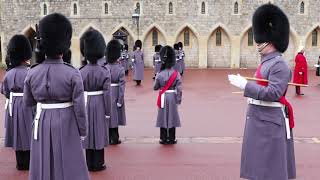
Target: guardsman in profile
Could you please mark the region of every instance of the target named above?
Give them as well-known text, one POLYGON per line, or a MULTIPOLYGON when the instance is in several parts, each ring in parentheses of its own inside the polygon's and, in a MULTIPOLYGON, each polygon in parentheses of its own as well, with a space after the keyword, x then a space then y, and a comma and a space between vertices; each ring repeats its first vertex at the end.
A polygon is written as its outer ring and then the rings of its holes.
POLYGON ((133 52, 132 61, 134 74, 133 78, 135 82, 136 80, 136 85, 139 86, 141 85, 141 82, 144 78, 144 54, 142 50, 142 42, 139 40, 138 39, 135 43, 135 49, 137 49, 133 52))

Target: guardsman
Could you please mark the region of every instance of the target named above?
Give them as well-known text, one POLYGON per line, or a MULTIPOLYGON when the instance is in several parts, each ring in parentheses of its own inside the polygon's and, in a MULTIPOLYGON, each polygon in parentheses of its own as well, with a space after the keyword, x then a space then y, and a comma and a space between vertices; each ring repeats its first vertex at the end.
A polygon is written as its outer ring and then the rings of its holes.
POLYGON ((155 76, 158 75, 156 74, 160 72, 162 62, 161 64, 160 54, 159 53, 162 47, 161 45, 156 45, 155 48, 155 54, 153 56, 153 61, 154 75, 153 79, 155 79, 155 76))
POLYGON ((294 126, 294 120, 292 107, 285 97, 286 92, 291 78, 291 72, 286 60, 281 55, 288 49, 290 28, 289 20, 282 10, 273 4, 266 4, 261 6, 255 11, 252 22, 253 26, 254 39, 257 44, 257 49, 261 56, 261 62, 255 74, 255 78, 268 80, 268 82, 258 81, 247 82, 245 78, 239 75, 229 75, 229 80, 231 84, 239 88, 244 89, 244 96, 248 98, 248 107, 242 147, 241 166, 240 174, 241 178, 253 180, 286 180, 296 178, 294 149, 292 129, 294 126))
POLYGON ((31 152, 29 180, 68 180, 72 179, 83 180, 89 180, 89 175, 82 147, 81 141, 87 134, 87 122, 84 98, 84 89, 80 71, 67 63, 63 63, 62 55, 70 48, 72 35, 72 26, 69 20, 63 14, 55 13, 46 16, 40 21, 39 28, 41 41, 40 43, 46 58, 42 63, 32 67, 27 76, 25 82, 23 99, 25 104, 29 106, 37 106, 36 114, 33 124, 33 131, 31 139, 31 152))
POLYGON ((144 78, 144 54, 142 50, 142 42, 139 40, 138 39, 135 43, 135 49, 136 49, 133 53, 132 60, 134 75, 133 79, 136 81, 136 85, 139 86, 141 85, 141 82, 144 78))
POLYGON ((174 69, 180 73, 181 75, 182 71, 181 60, 182 60, 179 52, 179 48, 178 44, 174 44, 174 49, 176 57, 176 62, 174 68, 174 69))
POLYGON ((116 40, 111 40, 107 46, 107 58, 108 62, 107 67, 110 71, 111 75, 111 113, 109 133, 109 141, 111 145, 116 145, 121 143, 119 136, 119 126, 125 126, 126 124, 125 104, 124 100, 125 90, 125 71, 119 62, 119 59, 121 55, 121 44, 116 40))
POLYGON ((185 74, 184 73, 185 69, 185 53, 183 49, 183 43, 182 42, 178 42, 179 51, 179 55, 181 60, 180 59, 181 63, 181 72, 182 70, 181 75, 185 74))
MULTIPOLYGON (((305 47, 301 46, 299 47, 299 51, 295 58, 295 66, 293 80, 294 83, 303 84, 308 84, 308 68, 307 61, 304 55, 304 48, 305 47)), ((301 93, 301 89, 300 86, 296 86, 296 95, 305 95, 301 93)))
POLYGON ((86 160, 89 171, 100 171, 106 169, 104 157, 104 147, 107 147, 109 143, 109 125, 111 105, 110 87, 111 81, 110 71, 107 67, 99 65, 98 62, 106 62, 105 57, 106 45, 103 36, 96 30, 92 30, 84 33, 81 39, 83 41, 84 47, 83 55, 89 63, 81 68, 79 69, 83 80, 86 109, 88 119, 88 134, 83 143, 83 146, 86 150, 86 160))
POLYGON ((154 90, 159 90, 158 101, 157 99, 158 113, 156 127, 160 127, 160 144, 177 144, 176 135, 176 127, 181 127, 180 119, 178 111, 178 105, 181 104, 182 96, 182 84, 181 77, 178 71, 174 70, 173 68, 176 62, 176 54, 172 47, 166 46, 160 49, 160 56, 162 63, 161 71, 156 75, 154 86, 154 90))
POLYGON ((28 40, 25 36, 21 35, 15 35, 10 39, 7 49, 7 55, 10 66, 10 70, 6 74, 1 88, 1 92, 7 98, 5 108, 5 126, 6 130, 5 137, 5 147, 11 147, 15 150, 16 154, 16 168, 19 170, 29 170, 30 152, 30 144, 32 125, 34 115, 32 107, 27 107, 23 102, 23 97, 24 81, 27 75, 29 68, 28 69, 29 62, 32 56, 31 46, 28 40))
POLYGON ((128 50, 128 44, 124 44, 123 50, 121 54, 120 63, 125 70, 125 75, 128 76, 129 70, 129 62, 130 56, 128 50))

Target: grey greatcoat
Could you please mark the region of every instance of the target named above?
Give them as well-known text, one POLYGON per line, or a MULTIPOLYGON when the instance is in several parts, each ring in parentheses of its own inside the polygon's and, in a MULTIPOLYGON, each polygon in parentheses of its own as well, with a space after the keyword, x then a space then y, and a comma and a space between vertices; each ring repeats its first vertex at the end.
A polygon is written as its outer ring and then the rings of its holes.
MULTIPOLYGON (((180 119, 178 111, 178 105, 181 104, 182 98, 182 83, 180 74, 178 73, 177 77, 175 81, 169 89, 170 90, 176 90, 176 93, 166 93, 165 96, 164 108, 158 108, 158 115, 157 120, 156 127, 165 128, 181 127, 180 119)), ((167 82, 174 71, 173 68, 171 69, 167 69, 163 70, 156 75, 154 86, 154 90, 159 90, 163 88, 167 82)))
POLYGON ((110 70, 111 78, 111 84, 117 84, 117 86, 111 86, 111 113, 110 124, 109 128, 116 128, 119 126, 125 126, 126 124, 125 104, 124 100, 125 88, 125 72, 123 67, 117 62, 113 64, 107 64, 107 68, 110 70), (121 105, 121 107, 118 107, 117 103, 121 105))
POLYGON ((180 49, 182 50, 179 50, 179 55, 181 59, 180 62, 181 60, 180 64, 181 62, 181 68, 182 72, 185 71, 185 54, 184 50, 180 49))
POLYGON ((132 61, 134 74, 133 79, 136 80, 143 80, 144 78, 144 54, 142 50, 135 50, 133 53, 132 57, 132 61))
POLYGON ((156 52, 153 56, 153 62, 154 70, 154 74, 156 74, 160 72, 161 66, 162 62, 161 64, 160 56, 159 52, 156 52))
POLYGON ((44 62, 30 69, 25 82, 24 93, 24 102, 30 106, 34 106, 38 102, 49 104, 56 103, 72 102, 73 106, 67 108, 57 109, 43 109, 40 117, 38 138, 36 141, 32 135, 30 169, 29 180, 69 180, 73 179, 82 180, 89 180, 88 171, 82 148, 80 136, 87 136, 87 123, 84 99, 84 90, 81 75, 79 71, 70 65, 64 63, 62 59, 46 59, 44 62))
POLYGON ((129 70, 129 64, 130 56, 127 50, 124 50, 121 54, 120 63, 124 69, 125 71, 129 70))
POLYGON ((82 78, 84 87, 84 91, 89 92, 99 91, 103 91, 103 94, 99 95, 91 96, 87 96, 86 110, 88 119, 88 134, 83 143, 83 147, 86 149, 100 150, 107 146, 109 141, 109 122, 111 107, 111 89, 110 91, 111 78, 109 69, 103 66, 96 64, 90 64, 89 64, 81 68, 80 71, 82 78))
MULTIPOLYGON (((25 151, 30 150, 31 132, 33 120, 34 112, 32 107, 25 106, 23 102, 23 97, 12 97, 12 117, 10 117, 9 112, 9 104, 7 104, 5 114, 5 126, 6 130, 5 135, 5 147, 11 147, 17 151, 25 151)), ((21 65, 12 69, 6 73, 1 89, 1 93, 8 99, 10 98, 10 92, 19 93, 23 93, 24 81, 27 75, 28 71, 28 66, 21 65)))
MULTIPOLYGON (((243 140, 241 162, 241 178, 244 178, 252 180, 285 180, 295 178, 295 164, 293 138, 287 141, 285 127, 285 122, 282 110, 278 107, 268 107, 253 105, 249 105, 247 110, 246 121, 243 140)), ((268 86, 266 87, 259 85, 255 82, 248 82, 245 88, 244 96, 259 100, 274 102, 278 101, 280 97, 284 95, 287 89, 287 84, 291 79, 291 73, 287 64, 279 52, 274 52, 262 57, 261 65, 262 63, 261 73, 262 77, 269 80, 268 86)))

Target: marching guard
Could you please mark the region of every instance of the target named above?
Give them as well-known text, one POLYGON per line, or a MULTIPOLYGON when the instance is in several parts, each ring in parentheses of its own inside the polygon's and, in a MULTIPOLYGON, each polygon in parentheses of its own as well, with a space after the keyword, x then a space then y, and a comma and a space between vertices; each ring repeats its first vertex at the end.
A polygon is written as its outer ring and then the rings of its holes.
POLYGON ((107 58, 108 62, 107 67, 110 71, 111 75, 111 115, 109 129, 109 141, 110 145, 114 145, 121 144, 121 140, 119 138, 119 126, 125 126, 126 124, 125 104, 124 100, 125 88, 125 71, 121 64, 119 63, 119 59, 121 55, 121 45, 118 40, 111 40, 107 46, 107 58))
POLYGON ((153 61, 154 75, 153 79, 155 79, 155 76, 158 75, 156 74, 160 72, 162 62, 161 64, 160 54, 159 53, 162 47, 161 45, 156 45, 155 48, 155 54, 153 56, 153 61))
POLYGON ((179 55, 181 60, 180 59, 181 63, 180 61, 181 65, 181 75, 183 75, 185 70, 185 53, 183 49, 183 43, 182 42, 178 42, 179 51, 179 55))
POLYGON ((83 180, 89 180, 89 175, 84 156, 81 141, 87 134, 87 122, 84 98, 84 89, 80 71, 67 63, 64 63, 62 59, 63 54, 70 48, 72 35, 72 26, 69 20, 61 14, 57 13, 53 13, 44 17, 40 22, 39 29, 41 41, 40 42, 43 51, 47 58, 40 64, 34 66, 30 69, 25 81, 23 100, 26 105, 33 106, 37 105, 37 109, 33 126, 33 131, 31 141, 31 154, 29 180, 68 180, 72 179, 83 180))
POLYGON ((133 76, 134 81, 136 81, 136 85, 139 86, 141 85, 141 82, 144 78, 144 54, 141 48, 142 48, 142 44, 141 40, 137 40, 135 43, 135 51, 133 53, 132 58, 132 62, 134 74, 134 78, 133 76))
POLYGON ((80 71, 82 77, 84 88, 85 102, 88 119, 88 134, 83 142, 83 146, 86 150, 86 160, 89 171, 100 171, 106 169, 104 157, 104 147, 107 147, 109 143, 109 125, 111 105, 110 87, 111 81, 110 71, 107 67, 99 65, 98 62, 106 61, 105 57, 106 45, 103 36, 96 30, 91 30, 84 33, 81 39, 84 45, 83 55, 89 63, 81 68, 80 71))
POLYGON ((124 44, 123 46, 123 50, 121 54, 120 63, 125 70, 125 75, 128 76, 129 72, 129 62, 130 56, 128 50, 128 44, 124 44))
POLYGON ((181 76, 182 72, 182 68, 181 64, 182 66, 181 62, 182 58, 181 58, 179 50, 179 46, 178 44, 174 44, 174 48, 176 60, 176 62, 174 66, 174 70, 178 71, 181 76))
POLYGON ((254 76, 260 79, 266 79, 270 82, 264 82, 260 81, 254 82, 249 82, 243 77, 239 75, 229 75, 229 80, 231 84, 239 88, 244 89, 244 96, 248 98, 248 106, 242 148, 240 177, 252 180, 286 180, 296 178, 294 149, 292 129, 294 125, 293 111, 291 106, 285 97, 288 85, 291 79, 291 72, 288 65, 282 55, 287 49, 289 42, 289 34, 290 30, 288 18, 281 9, 274 5, 270 4, 266 4, 259 7, 255 12, 253 16, 253 32, 258 51, 261 55, 261 62, 254 76))
POLYGON ((16 168, 19 170, 29 170, 30 152, 30 145, 32 125, 34 113, 33 108, 26 106, 23 102, 24 90, 24 82, 27 75, 29 69, 28 65, 30 60, 32 56, 32 50, 29 41, 25 36, 21 35, 15 35, 10 39, 7 49, 7 59, 9 66, 10 70, 6 74, 1 88, 1 92, 7 98, 5 106, 5 126, 6 130, 5 135, 5 147, 11 147, 15 150, 16 154, 16 168))
POLYGON ((159 94, 157 102, 158 109, 158 113, 156 127, 160 127, 160 139, 159 143, 164 145, 169 144, 177 144, 176 135, 176 127, 181 127, 180 119, 178 111, 178 105, 181 104, 182 96, 182 84, 181 77, 178 71, 174 70, 173 68, 176 62, 176 54, 172 47, 166 46, 160 49, 160 56, 162 63, 161 71, 156 75, 154 86, 154 90, 159 90, 159 94))

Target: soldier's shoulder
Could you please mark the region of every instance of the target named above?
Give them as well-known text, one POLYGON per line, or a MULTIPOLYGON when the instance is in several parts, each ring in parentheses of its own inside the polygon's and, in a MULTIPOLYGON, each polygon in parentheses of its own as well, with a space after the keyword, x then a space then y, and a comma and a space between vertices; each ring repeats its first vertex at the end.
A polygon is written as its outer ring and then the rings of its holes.
POLYGON ((79 69, 80 70, 84 68, 85 66, 86 68, 86 65, 82 65, 79 69))
POLYGON ((31 64, 30 69, 32 69, 38 66, 39 65, 41 64, 37 63, 32 65, 31 64))

